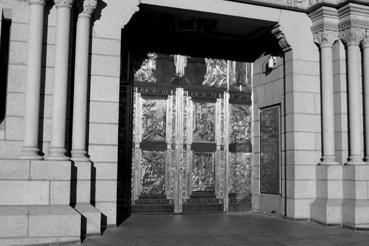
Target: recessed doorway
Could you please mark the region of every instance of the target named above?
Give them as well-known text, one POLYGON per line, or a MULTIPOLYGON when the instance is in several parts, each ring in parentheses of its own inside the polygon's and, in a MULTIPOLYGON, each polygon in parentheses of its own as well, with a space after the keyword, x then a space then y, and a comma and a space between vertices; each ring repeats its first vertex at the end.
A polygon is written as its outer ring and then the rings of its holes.
POLYGON ((270 36, 269 32, 274 23, 189 11, 149 6, 143 6, 122 31, 122 70, 119 148, 119 173, 118 198, 121 193, 121 203, 117 206, 128 213, 187 213, 241 211, 251 210, 251 121, 252 61, 264 51, 278 47, 275 41, 262 49, 264 43, 274 39, 270 36))

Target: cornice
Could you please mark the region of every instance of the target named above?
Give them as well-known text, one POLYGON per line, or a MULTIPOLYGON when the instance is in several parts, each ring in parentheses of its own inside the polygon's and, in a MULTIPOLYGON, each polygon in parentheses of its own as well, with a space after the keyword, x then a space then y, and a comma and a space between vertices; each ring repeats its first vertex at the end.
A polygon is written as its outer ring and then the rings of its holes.
POLYGON ((247 4, 264 6, 295 11, 310 13, 315 11, 323 6, 327 6, 332 7, 337 9, 347 4, 351 3, 363 6, 369 6, 369 0, 225 0, 230 1, 243 3, 247 4))

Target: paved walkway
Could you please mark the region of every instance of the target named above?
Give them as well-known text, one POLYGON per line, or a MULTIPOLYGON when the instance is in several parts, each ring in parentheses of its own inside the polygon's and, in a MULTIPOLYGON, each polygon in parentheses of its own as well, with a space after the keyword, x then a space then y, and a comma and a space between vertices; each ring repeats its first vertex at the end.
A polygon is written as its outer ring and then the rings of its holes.
POLYGON ((242 214, 197 214, 175 215, 133 215, 119 227, 107 229, 103 236, 88 237, 83 243, 84 246, 113 246, 117 245, 132 246, 182 246, 186 245, 197 246, 242 246, 276 246, 283 245, 300 246, 304 245, 309 246, 330 246, 332 245, 369 246, 369 231, 354 231, 347 229, 332 227, 327 227, 306 221, 300 222, 285 220, 280 218, 250 213, 242 214))

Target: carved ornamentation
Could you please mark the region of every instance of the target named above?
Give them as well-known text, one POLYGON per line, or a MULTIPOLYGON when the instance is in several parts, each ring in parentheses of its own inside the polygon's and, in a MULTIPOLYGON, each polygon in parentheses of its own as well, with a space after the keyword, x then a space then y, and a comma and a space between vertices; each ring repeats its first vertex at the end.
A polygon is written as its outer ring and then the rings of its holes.
POLYGON ((346 45, 351 46, 358 46, 363 39, 365 35, 365 33, 363 30, 359 29, 350 28, 340 32, 340 37, 341 39, 346 45))
POLYGON ((367 29, 369 27, 369 23, 368 21, 354 18, 351 18, 350 20, 342 22, 339 25, 339 29, 340 31, 344 31, 344 30, 353 28, 362 29, 367 29))
POLYGON ((337 40, 338 36, 338 33, 333 31, 324 30, 324 31, 319 32, 314 34, 314 42, 321 46, 322 47, 332 47, 333 43, 337 40))
POLYGON ((365 48, 369 48, 369 30, 366 30, 365 36, 364 37, 362 41, 361 42, 362 47, 365 48))
POLYGON ((277 40, 279 44, 279 45, 282 49, 285 52, 291 49, 291 48, 284 34, 280 29, 280 26, 278 25, 276 25, 272 30, 271 32, 272 34, 277 40))
POLYGON ((83 11, 80 13, 83 15, 90 17, 95 10, 97 6, 97 0, 84 0, 83 3, 83 11))
POLYGON ((338 32, 339 29, 338 28, 337 24, 333 23, 325 22, 323 23, 321 23, 317 25, 314 25, 311 29, 314 34, 319 32, 326 31, 338 32))
POLYGON ((45 5, 47 0, 24 0, 30 5, 34 5, 32 4, 40 5, 44 6, 45 5))
POLYGON ((54 0, 55 5, 57 8, 62 7, 66 7, 71 8, 73 4, 74 0, 54 0))

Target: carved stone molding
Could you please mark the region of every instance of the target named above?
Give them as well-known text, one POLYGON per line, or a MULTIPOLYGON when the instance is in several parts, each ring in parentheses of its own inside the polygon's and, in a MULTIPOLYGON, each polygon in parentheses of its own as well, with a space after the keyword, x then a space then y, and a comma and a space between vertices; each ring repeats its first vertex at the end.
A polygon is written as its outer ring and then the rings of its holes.
POLYGON ((359 46, 365 35, 365 31, 361 29, 351 28, 341 31, 340 32, 340 37, 341 39, 346 45, 351 46, 359 46))
POLYGON ((74 0, 54 0, 55 5, 57 8, 62 7, 72 8, 72 7, 74 0))
POLYGON ((339 23, 339 30, 341 31, 343 30, 352 28, 365 29, 369 27, 369 22, 367 21, 353 18, 349 20, 339 23))
POLYGON ((81 15, 91 17, 92 14, 95 10, 97 6, 97 0, 84 0, 83 3, 83 9, 81 13, 80 13, 81 15))
POLYGON ((282 49, 285 52, 291 49, 291 48, 284 34, 280 29, 280 26, 278 25, 276 25, 272 30, 271 32, 272 34, 277 40, 279 44, 279 45, 282 49))
POLYGON ((34 5, 32 4, 40 5, 44 6, 45 5, 47 0, 26 0, 24 1, 28 2, 29 5, 34 5))
POLYGON ((311 29, 314 34, 319 32, 326 31, 338 32, 338 28, 337 24, 326 22, 324 23, 322 23, 318 25, 313 26, 311 29))
POLYGON ((323 30, 325 31, 321 31, 314 34, 314 42, 321 46, 322 47, 332 47, 333 43, 338 39, 338 32, 329 30, 323 30))

